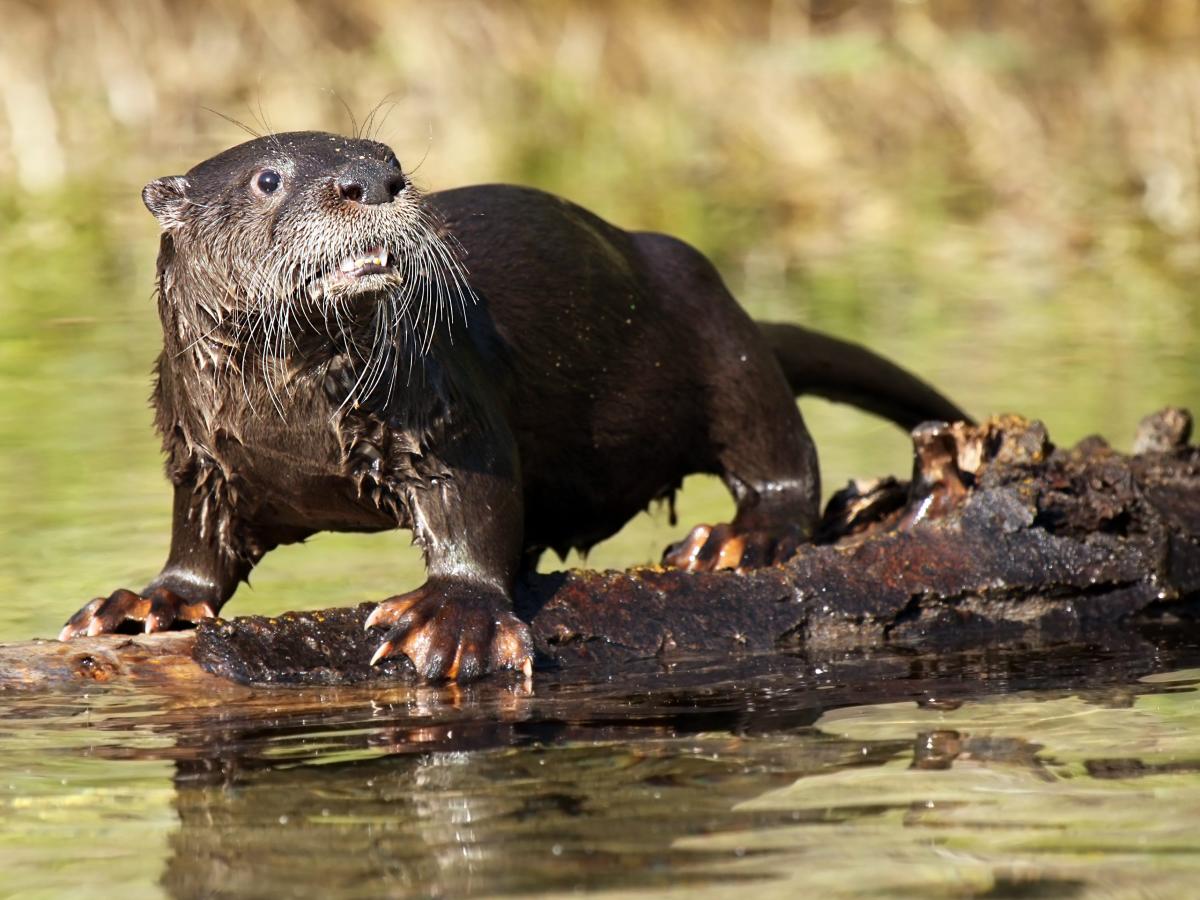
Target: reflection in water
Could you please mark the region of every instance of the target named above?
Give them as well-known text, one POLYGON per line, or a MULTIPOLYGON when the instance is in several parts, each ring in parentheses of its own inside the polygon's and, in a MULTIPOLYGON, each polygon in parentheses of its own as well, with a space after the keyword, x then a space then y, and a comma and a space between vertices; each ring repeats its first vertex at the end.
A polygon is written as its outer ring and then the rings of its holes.
POLYGON ((920 896, 1063 896, 1131 885, 1174 885, 1200 876, 1200 856, 1190 828, 1200 811, 1200 704, 1195 703, 1200 651, 1166 651, 1132 640, 1127 648, 1078 656, 995 653, 929 658, 894 654, 816 662, 778 655, 662 668, 646 662, 614 680, 586 680, 565 671, 541 678, 531 695, 497 683, 458 688, 227 691, 204 697, 150 696, 117 689, 98 695, 24 695, 0 704, 1 866, 18 889, 159 889, 172 896, 465 896, 609 889, 727 896, 733 885, 751 881, 756 894, 846 896, 903 889, 920 896), (66 845, 107 863, 54 865, 66 845))
MULTIPOLYGON (((312 767, 263 770, 226 784, 195 783, 193 765, 181 765, 177 782, 181 828, 174 838, 165 883, 175 896, 202 896, 217 876, 234 887, 268 883, 292 893, 310 882, 314 873, 297 869, 297 860, 319 860, 320 890, 336 893, 358 889, 370 894, 416 889, 444 896, 604 885, 662 886, 679 883, 698 854, 672 849, 673 838, 717 822, 746 829, 779 822, 780 815, 729 815, 730 806, 767 784, 781 785, 794 774, 786 763, 789 742, 797 760, 805 756, 799 741, 781 742, 756 760, 754 775, 746 773, 746 758, 728 738, 691 741, 687 747, 644 745, 551 747, 532 745, 519 751, 439 752, 312 767)), ((840 757, 850 763, 858 748, 841 747, 840 757)))

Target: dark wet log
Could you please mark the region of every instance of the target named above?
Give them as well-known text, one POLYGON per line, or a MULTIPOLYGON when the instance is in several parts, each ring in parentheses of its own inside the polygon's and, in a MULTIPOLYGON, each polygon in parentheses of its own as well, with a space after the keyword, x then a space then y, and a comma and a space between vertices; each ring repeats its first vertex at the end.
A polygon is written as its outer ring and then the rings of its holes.
MULTIPOLYGON (((1008 416, 979 425, 926 425, 914 430, 915 465, 911 482, 887 480, 853 484, 830 500, 817 543, 801 549, 787 565, 766 570, 693 574, 653 568, 616 572, 571 572, 537 576, 520 587, 517 611, 532 624, 541 668, 582 665, 611 670, 629 659, 785 649, 816 655, 889 645, 937 651, 979 646, 1031 646, 1091 642, 1137 622, 1176 623, 1179 630, 1193 627, 1200 590, 1200 449, 1188 445, 1192 418, 1184 410, 1167 410, 1143 420, 1136 441, 1140 454, 1123 456, 1095 437, 1066 450, 1055 449, 1042 424, 1008 416)), ((192 635, 145 639, 90 639, 66 645, 45 642, 0 649, 0 685, 39 679, 202 676, 178 657, 189 652, 203 670, 244 683, 331 684, 407 676, 406 660, 373 669, 365 664, 377 639, 362 630, 369 606, 269 618, 251 617, 203 625, 192 635)))

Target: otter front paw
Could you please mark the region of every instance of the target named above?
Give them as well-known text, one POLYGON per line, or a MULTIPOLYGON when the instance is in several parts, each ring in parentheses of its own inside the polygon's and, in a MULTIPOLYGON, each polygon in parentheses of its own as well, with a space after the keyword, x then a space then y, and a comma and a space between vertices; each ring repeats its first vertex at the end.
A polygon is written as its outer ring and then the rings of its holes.
POLYGON ((124 589, 118 589, 107 597, 97 597, 84 606, 69 619, 59 634, 59 641, 65 641, 85 634, 91 636, 105 633, 126 632, 153 632, 189 627, 206 618, 215 618, 217 610, 210 602, 191 602, 164 587, 155 587, 143 595, 124 589))
POLYGON ((799 527, 774 530, 742 530, 728 523, 714 526, 697 525, 684 540, 667 548, 663 557, 663 564, 690 571, 712 571, 724 569, 743 570, 782 563, 794 555, 803 540, 799 527))
POLYGON ((530 677, 532 670, 532 637, 528 626, 510 611, 508 599, 497 592, 465 582, 451 581, 431 581, 416 590, 384 600, 366 620, 366 628, 387 627, 385 639, 372 658, 371 663, 400 654, 408 657, 421 677, 429 681, 446 679, 466 682, 503 669, 514 669, 530 677))

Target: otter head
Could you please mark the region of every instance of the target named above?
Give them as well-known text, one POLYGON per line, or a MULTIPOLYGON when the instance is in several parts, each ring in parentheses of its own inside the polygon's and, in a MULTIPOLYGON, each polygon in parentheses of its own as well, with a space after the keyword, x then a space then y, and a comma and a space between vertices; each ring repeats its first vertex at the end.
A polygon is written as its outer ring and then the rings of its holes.
POLYGON ((266 136, 238 145, 195 166, 185 175, 160 178, 145 186, 142 199, 163 227, 159 264, 159 285, 164 314, 195 326, 181 331, 242 330, 248 343, 261 338, 268 352, 288 353, 287 336, 318 324, 328 332, 332 322, 348 340, 357 329, 374 343, 405 331, 427 342, 436 324, 471 297, 453 243, 406 176, 390 147, 374 141, 316 132, 294 132, 266 136))

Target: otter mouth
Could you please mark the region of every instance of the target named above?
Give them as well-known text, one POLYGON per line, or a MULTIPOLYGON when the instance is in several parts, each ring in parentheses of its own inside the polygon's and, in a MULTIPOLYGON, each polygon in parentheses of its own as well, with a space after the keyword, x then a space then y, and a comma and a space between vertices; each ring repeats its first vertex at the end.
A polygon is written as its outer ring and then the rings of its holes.
POLYGON ((395 273, 397 268, 392 264, 390 252, 383 246, 370 249, 365 255, 344 257, 339 266, 339 275, 352 280, 360 279, 368 275, 395 273))
POLYGON ((311 299, 319 300, 332 295, 346 295, 375 291, 402 281, 402 275, 396 257, 385 247, 380 245, 359 253, 349 254, 342 258, 336 267, 315 274, 301 286, 311 299))

